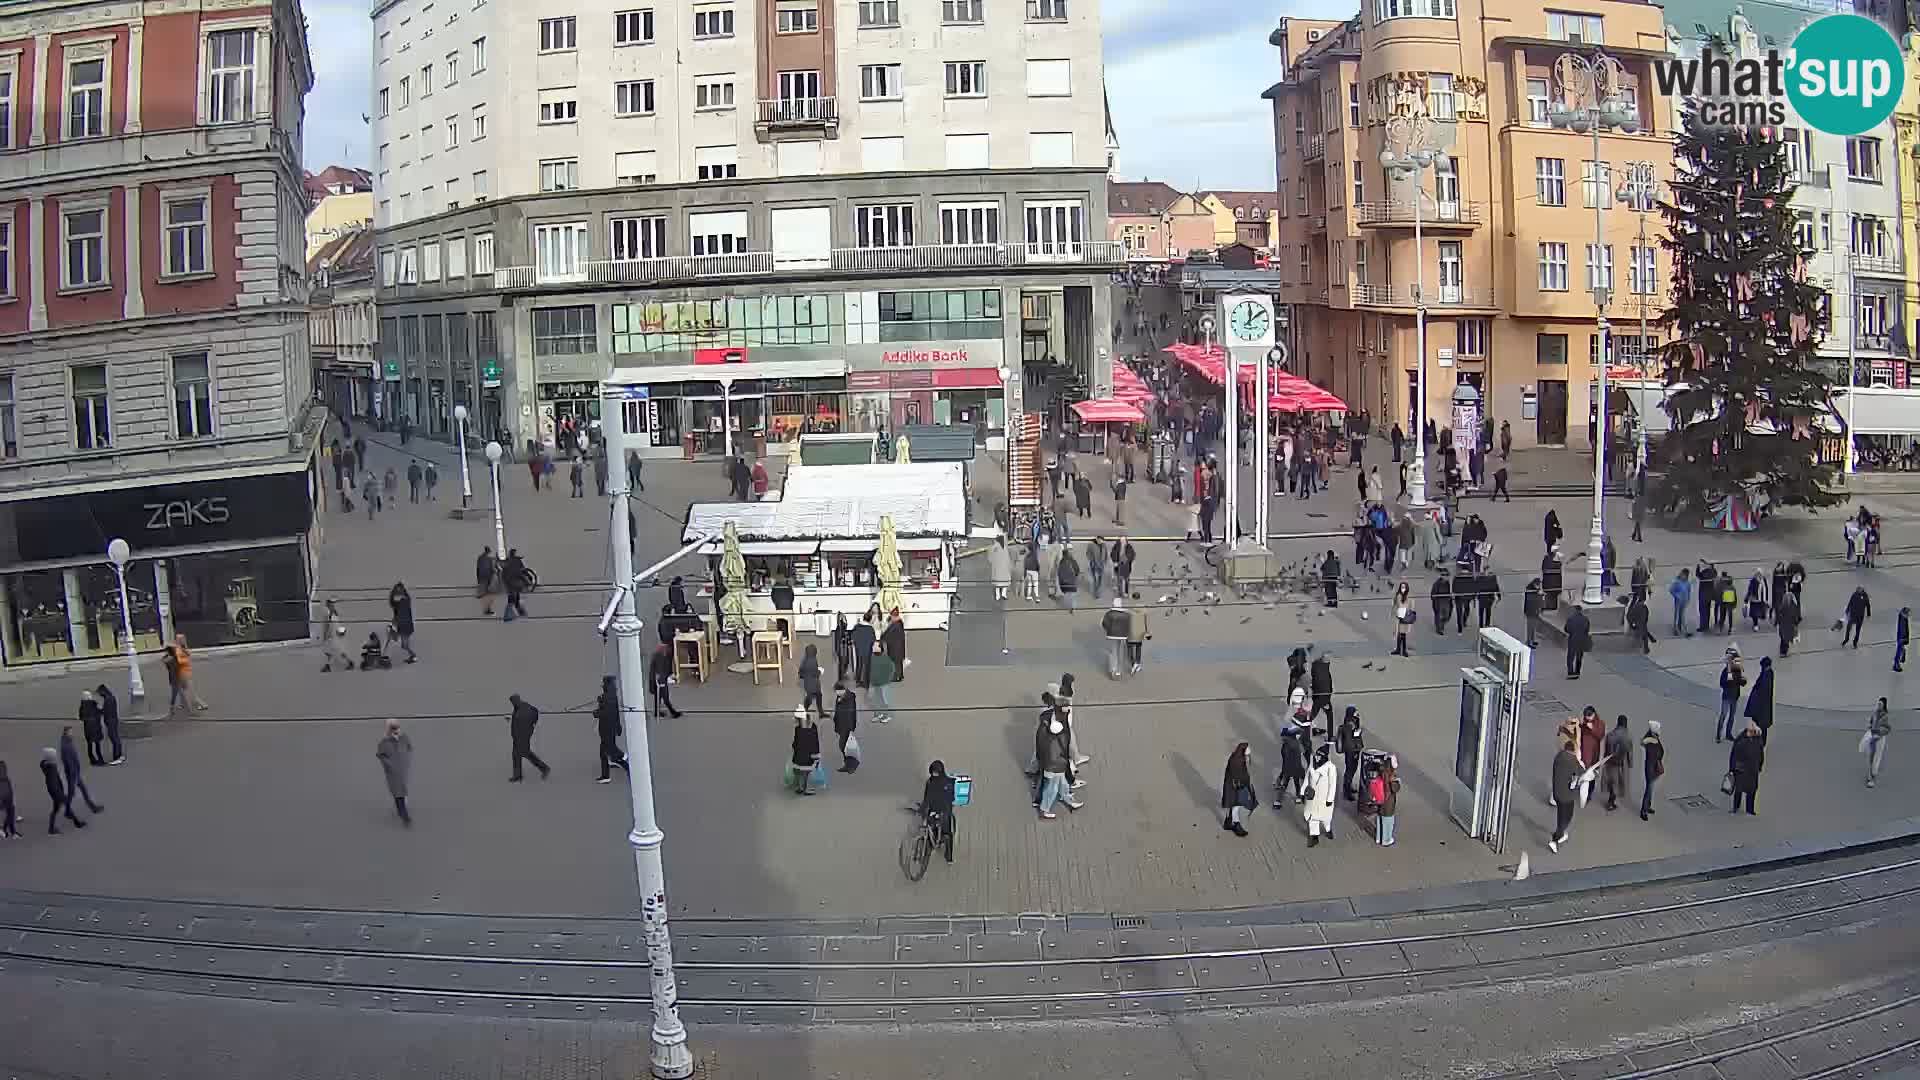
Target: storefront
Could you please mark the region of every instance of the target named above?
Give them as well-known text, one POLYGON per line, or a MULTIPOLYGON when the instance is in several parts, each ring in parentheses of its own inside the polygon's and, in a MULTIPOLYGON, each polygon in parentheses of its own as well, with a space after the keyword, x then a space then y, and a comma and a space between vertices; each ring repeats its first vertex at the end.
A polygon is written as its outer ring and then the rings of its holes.
POLYGON ((312 459, 269 468, 257 467, 215 479, 153 486, 60 493, 0 503, 0 620, 0 657, 8 667, 117 655, 124 650, 118 581, 105 553, 111 539, 127 539, 134 552, 126 571, 128 604, 136 649, 152 652, 181 632, 194 647, 307 638, 315 503, 321 489, 312 459))
MULTIPOLYGON (((842 431, 846 423, 847 380, 842 362, 830 359, 706 363, 616 369, 608 380, 628 388, 624 417, 630 447, 649 457, 765 454, 767 446, 791 442, 804 432, 842 431)), ((597 396, 592 403, 594 418, 599 416, 597 396)), ((598 394, 598 384, 583 384, 598 394)))
POLYGON ((983 446, 1004 440, 1006 423, 1004 351, 999 341, 969 341, 918 346, 892 345, 855 345, 847 347, 848 430, 860 432, 897 431, 907 426, 934 425, 968 427, 976 432, 976 443, 983 446))

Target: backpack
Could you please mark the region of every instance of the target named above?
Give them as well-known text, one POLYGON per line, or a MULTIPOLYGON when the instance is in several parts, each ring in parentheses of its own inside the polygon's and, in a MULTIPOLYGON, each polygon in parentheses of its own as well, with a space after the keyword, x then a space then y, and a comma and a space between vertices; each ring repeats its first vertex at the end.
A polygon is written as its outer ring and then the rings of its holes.
POLYGON ((1368 781, 1366 791, 1368 801, 1375 806, 1383 805, 1386 797, 1386 784, 1383 776, 1376 774, 1368 781))

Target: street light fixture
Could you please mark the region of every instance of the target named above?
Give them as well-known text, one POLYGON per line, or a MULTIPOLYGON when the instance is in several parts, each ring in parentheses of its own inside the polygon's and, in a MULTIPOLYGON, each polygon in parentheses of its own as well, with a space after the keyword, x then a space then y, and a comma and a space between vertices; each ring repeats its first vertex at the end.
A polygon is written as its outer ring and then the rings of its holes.
POLYGON ((1632 134, 1639 130, 1637 104, 1627 86, 1627 72, 1617 60, 1596 51, 1591 57, 1576 53, 1563 54, 1553 66, 1560 96, 1548 107, 1549 121, 1554 127, 1592 136, 1592 176, 1582 181, 1594 186, 1594 257, 1589 260, 1590 283, 1596 307, 1596 425, 1592 524, 1582 603, 1593 608, 1604 603, 1602 553, 1604 545, 1604 511, 1607 429, 1606 417, 1607 395, 1606 375, 1609 328, 1607 313, 1612 291, 1599 266, 1605 252, 1603 214, 1608 194, 1601 186, 1600 136, 1603 130, 1632 134))
POLYGON ((501 492, 499 476, 499 463, 503 455, 503 449, 497 441, 490 441, 486 446, 484 451, 490 466, 494 511, 494 526, 496 537, 496 553, 499 558, 505 558, 506 550, 501 503, 501 492))
POLYGON ((1427 307, 1424 292, 1424 250, 1421 213, 1422 175, 1445 159, 1444 148, 1451 140, 1452 124, 1438 125, 1421 116, 1401 116, 1388 119, 1385 145, 1378 158, 1383 172, 1391 179, 1412 180, 1412 203, 1415 250, 1415 296, 1417 364, 1412 440, 1416 448, 1409 477, 1410 508, 1423 509, 1428 506, 1425 430, 1427 421, 1427 307))
POLYGON ((468 451, 466 442, 464 425, 468 415, 468 410, 464 404, 459 404, 454 407, 453 414, 456 424, 456 430, 459 447, 462 485, 462 505, 463 511, 468 505, 472 496, 468 461, 468 451))
POLYGON ((107 555, 116 572, 120 610, 122 616, 124 649, 129 665, 129 708, 132 713, 139 714, 144 703, 145 691, 142 675, 139 667, 130 616, 130 608, 125 572, 131 557, 131 546, 125 539, 115 538, 108 543, 107 555))

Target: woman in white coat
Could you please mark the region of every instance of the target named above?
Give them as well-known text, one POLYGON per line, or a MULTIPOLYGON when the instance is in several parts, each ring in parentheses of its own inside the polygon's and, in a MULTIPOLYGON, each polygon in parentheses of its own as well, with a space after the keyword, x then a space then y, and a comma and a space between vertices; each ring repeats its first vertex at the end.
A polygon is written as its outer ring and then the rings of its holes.
POLYGON ((1330 759, 1330 744, 1322 744, 1314 753, 1312 766, 1309 771, 1308 782, 1311 793, 1304 806, 1304 814, 1309 834, 1309 847, 1317 846, 1323 833, 1330 840, 1333 835, 1333 815, 1340 777, 1330 759))
POLYGON ((997 538, 993 546, 988 552, 991 579, 994 587, 995 600, 1004 602, 1008 597, 1013 570, 1010 552, 1006 545, 1006 539, 1004 535, 997 538))

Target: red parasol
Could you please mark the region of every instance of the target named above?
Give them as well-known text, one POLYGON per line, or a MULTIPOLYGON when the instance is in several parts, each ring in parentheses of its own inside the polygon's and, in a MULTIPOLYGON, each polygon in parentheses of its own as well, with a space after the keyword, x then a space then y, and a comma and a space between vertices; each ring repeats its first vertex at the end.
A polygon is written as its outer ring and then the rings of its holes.
POLYGON ((1145 419, 1142 411, 1133 405, 1111 398, 1103 398, 1073 403, 1072 408, 1084 422, 1099 423, 1111 422, 1132 423, 1145 419))

